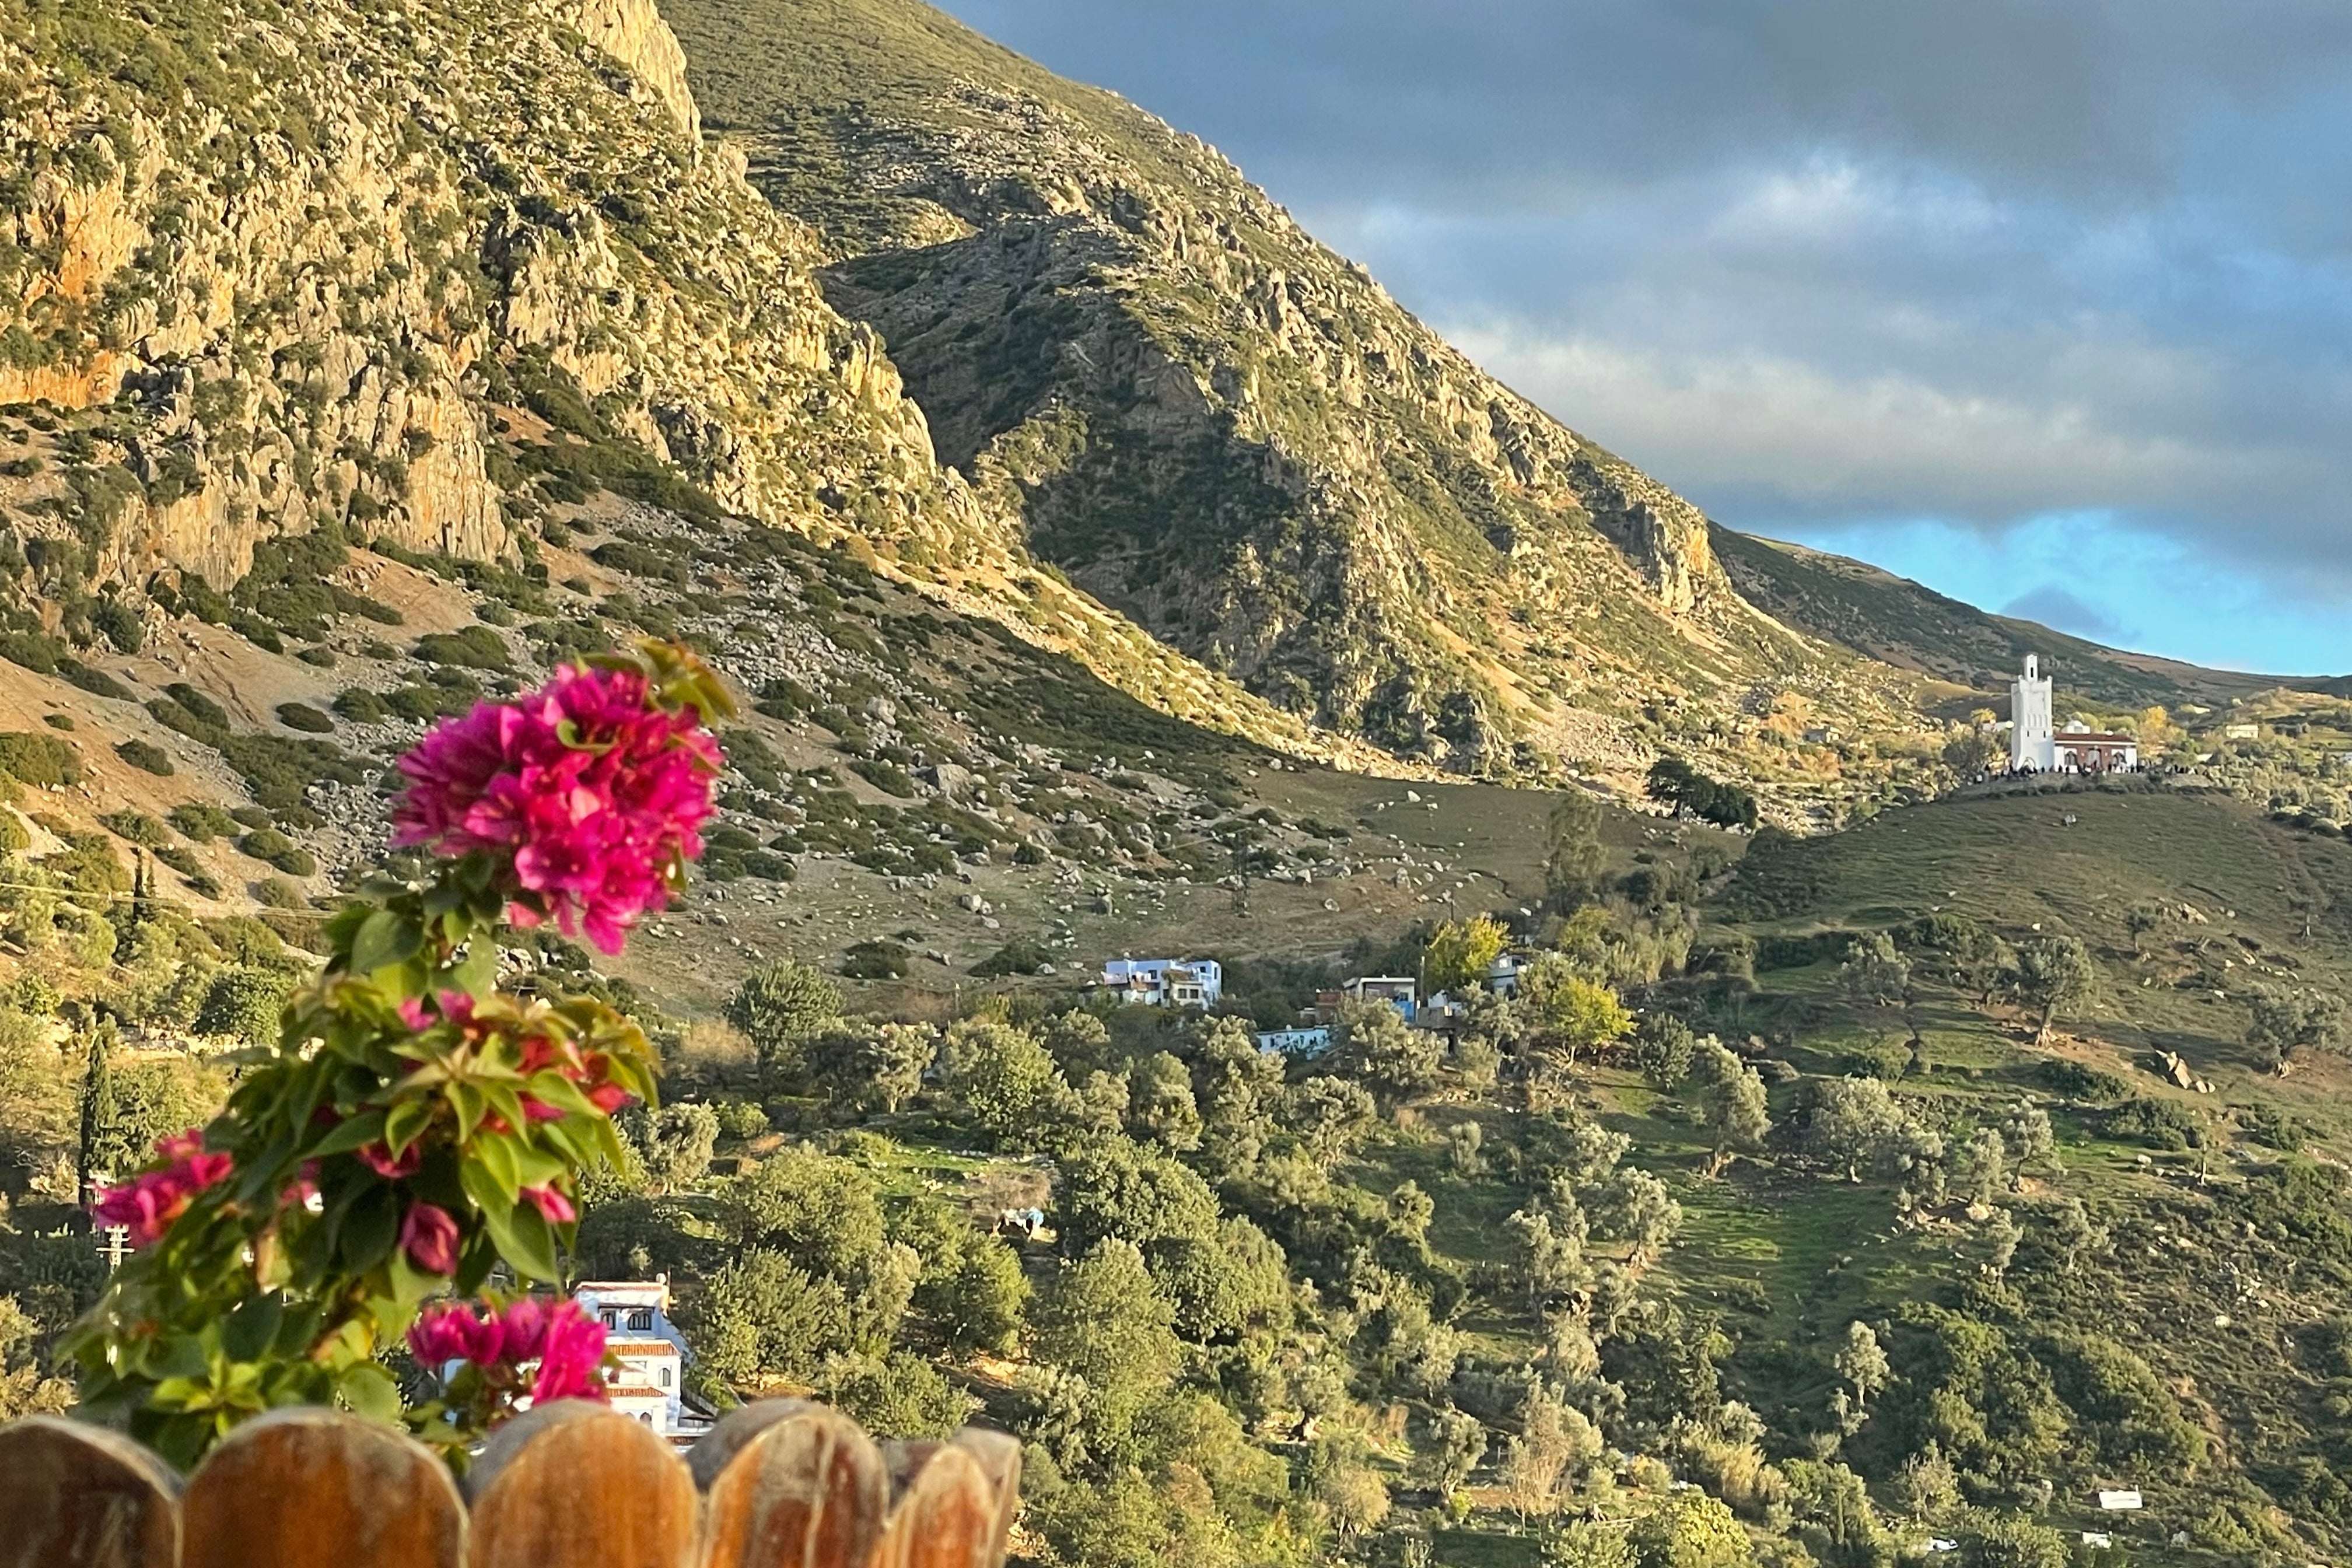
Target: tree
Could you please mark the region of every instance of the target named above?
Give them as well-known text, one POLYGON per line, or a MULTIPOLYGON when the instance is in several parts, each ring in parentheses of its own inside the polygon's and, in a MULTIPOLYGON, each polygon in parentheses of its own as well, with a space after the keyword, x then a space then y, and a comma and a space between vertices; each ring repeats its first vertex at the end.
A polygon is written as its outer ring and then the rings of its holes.
POLYGON ((1975 1515, 1960 1531, 1962 1568, 2065 1568, 2072 1559, 2064 1539, 2054 1530, 2035 1523, 2021 1515, 2011 1513, 1985 1513, 1975 1515))
POLYGON ((1088 1393, 1086 1418, 1097 1448, 1122 1447, 1135 1418, 1148 1400, 1166 1389, 1181 1362, 1182 1345, 1173 1331, 1174 1308, 1158 1289, 1137 1247, 1122 1238, 1108 1237, 1096 1243, 1080 1259, 1065 1264, 1052 1289, 1032 1315, 1034 1348, 1038 1360, 1082 1379, 1088 1393))
POLYGON ((1866 1323, 1857 1319, 1850 1323, 1844 1338, 1833 1356, 1832 1364, 1837 1374, 1853 1390, 1853 1403, 1856 1409, 1866 1409, 1874 1394, 1885 1386, 1891 1375, 1891 1364, 1875 1331, 1866 1323))
POLYGON ((1443 1500, 1465 1484, 1485 1455, 1488 1445, 1488 1430, 1475 1415, 1458 1410, 1449 1409, 1439 1411, 1433 1420, 1433 1445, 1427 1458, 1427 1471, 1433 1487, 1443 1500))
POLYGON ((809 1076, 838 1111, 852 1116, 895 1112, 914 1098, 938 1053, 938 1037, 930 1027, 914 1024, 836 1021, 808 1043, 805 1058, 809 1076))
POLYGON ((1290 1123, 1301 1134, 1314 1158, 1327 1163, 1344 1155, 1363 1138, 1377 1115, 1377 1105, 1364 1087, 1343 1079, 1325 1076, 1307 1079, 1290 1091, 1290 1123))
POLYGON ((808 965, 780 959, 769 962, 741 981, 727 1004, 727 1017, 752 1042, 763 1081, 772 1088, 790 1077, 800 1066, 800 1047, 842 1012, 843 996, 833 980, 808 965))
POLYGON ((1601 839, 1601 812, 1598 800, 1580 789, 1562 792, 1557 798, 1547 821, 1543 871, 1548 899, 1554 910, 1563 910, 1588 895, 1599 879, 1606 856, 1601 839))
POLYGON ((937 1285, 919 1288, 918 1301, 936 1323, 946 1344, 953 1351, 1009 1354, 1016 1348, 1031 1289, 1015 1250, 995 1237, 975 1236, 937 1285))
POLYGON ((719 1118, 709 1105, 682 1101, 662 1107, 657 1110, 635 1110, 622 1126, 638 1152, 650 1187, 657 1195, 688 1189, 707 1171, 717 1144, 719 1118))
POLYGON ((946 1091, 979 1126, 1001 1144, 1022 1147, 1036 1144, 1045 1127, 1073 1097, 1052 1057, 1034 1036, 1008 1025, 973 1017, 950 1026, 940 1054, 941 1079, 946 1091))
POLYGON ((1062 1152, 1054 1204, 1055 1226, 1067 1249, 1083 1252, 1100 1238, 1115 1237, 1143 1245, 1183 1237, 1206 1237, 1214 1235, 1219 1210, 1215 1194, 1199 1174, 1165 1153, 1118 1135, 1083 1137, 1062 1152))
POLYGON ((739 1392, 756 1393, 775 1379, 811 1382, 828 1356, 849 1349, 854 1340, 848 1300, 838 1281, 814 1277, 775 1250, 757 1247, 738 1255, 706 1280, 686 1318, 700 1373, 739 1392))
POLYGON ((2251 1013, 2247 1041, 2266 1051, 2273 1070, 2284 1075, 2291 1066, 2291 1053, 2297 1048, 2331 1048, 2337 1043, 2342 1030, 2343 1009, 2334 995, 2314 990, 2265 989, 2255 992, 2250 999, 2251 1013))
POLYGON ((273 965, 237 963, 221 970, 212 982, 197 1011, 194 1027, 201 1034, 229 1036, 250 1047, 273 1043, 278 1037, 281 1011, 296 983, 292 973, 273 965))
POLYGON ((1491 917, 1481 914, 1463 922, 1444 921, 1433 934, 1423 954, 1423 977, 1425 989, 1459 996, 1484 986, 1493 964, 1502 953, 1508 939, 1507 930, 1491 917))
POLYGON ((1158 1142, 1175 1152, 1187 1152, 1198 1148, 1202 1141, 1202 1117, 1194 1098, 1191 1075, 1181 1059, 1164 1050, 1138 1062, 1129 1076, 1129 1095, 1126 1123, 1131 1135, 1158 1142))
POLYGON ((133 1162, 143 1158, 145 1151, 124 1151, 114 1147, 117 1112, 110 1060, 118 1032, 110 1019, 91 1030, 79 1100, 79 1122, 76 1165, 79 1201, 89 1202, 102 1176, 109 1181, 126 1173, 118 1166, 127 1152, 133 1162))
POLYGON ((2141 951, 2143 937, 2161 928, 2167 917, 2163 904, 2149 900, 2141 900, 2132 904, 2126 911, 2125 922, 2133 942, 2135 953, 2141 951))
POLYGON ((2037 1044, 2046 1043, 2058 1011, 2089 995, 2095 983, 2095 970, 2086 946, 2076 937, 2062 934, 2036 938, 2022 943, 2017 949, 2018 987, 2026 1003, 2042 1010, 2036 1038, 2037 1044))
POLYGON ((1669 1494, 1633 1525, 1630 1537, 1640 1568, 1739 1568, 1753 1562, 1748 1537, 1726 1503, 1694 1487, 1669 1494))
POLYGON ((1807 1150, 1843 1170, 1849 1181, 1858 1181, 1864 1167, 1900 1173, 1941 1155, 1941 1140, 1916 1121, 1878 1079, 1859 1077, 1823 1080, 1813 1086, 1812 1103, 1804 1135, 1807 1150))
POLYGON ((1555 952, 1541 954, 1521 975, 1517 1002, 1539 1046, 1560 1053, 1571 1066, 1580 1052, 1612 1045, 1633 1030, 1634 1020, 1615 994, 1607 987, 1580 975, 1566 957, 1555 952))
POLYGON ((1753 828, 1759 820, 1759 807, 1755 796, 1744 787, 1706 778, 1680 758, 1666 755, 1654 763, 1647 777, 1646 790, 1650 796, 1680 813, 1686 812, 1716 825, 1729 827, 1753 828))
POLYGON ((1988 772, 1997 754, 1996 743, 1990 735, 1972 726, 1954 734, 1948 740, 1942 751, 1942 760, 1963 784, 1977 779, 1988 772))
POLYGON ((1911 965, 1885 931, 1874 931, 1849 942, 1838 976, 1841 988, 1851 1002, 1866 1006, 1882 1006, 1908 1001, 1911 984, 1911 965))
POLYGON ((1679 1018, 1669 1013, 1654 1012, 1643 1016, 1634 1032, 1630 1049, 1630 1061, 1656 1087, 1668 1089, 1681 1083, 1690 1073, 1697 1041, 1691 1028, 1679 1018))
POLYGON ((1444 1040, 1435 1031, 1422 1029, 1407 1023, 1396 1008, 1383 1002, 1344 1005, 1339 1021, 1339 1058, 1381 1097, 1392 1102, 1408 1097, 1435 1081, 1444 1065, 1444 1040))
POLYGON ((1760 1076, 1710 1036, 1699 1043, 1694 1056, 1695 1076, 1701 1081, 1701 1110, 1714 1144, 1706 1174, 1716 1176, 1737 1152, 1759 1150, 1769 1131, 1768 1102, 1760 1076))

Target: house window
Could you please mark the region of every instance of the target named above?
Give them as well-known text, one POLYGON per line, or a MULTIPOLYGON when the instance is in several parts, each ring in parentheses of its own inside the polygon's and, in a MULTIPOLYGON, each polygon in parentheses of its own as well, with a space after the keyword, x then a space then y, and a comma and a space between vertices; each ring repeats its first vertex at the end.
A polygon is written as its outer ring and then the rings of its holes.
POLYGON ((672 1370, 666 1365, 659 1369, 659 1381, 662 1387, 667 1388, 672 1385, 672 1370))
POLYGON ((616 1311, 607 1310, 602 1313, 604 1325, 609 1331, 619 1328, 620 1319, 619 1315, 616 1311))
POLYGON ((650 1331, 654 1326, 654 1311, 648 1308, 631 1310, 628 1317, 628 1329, 633 1331, 650 1331))

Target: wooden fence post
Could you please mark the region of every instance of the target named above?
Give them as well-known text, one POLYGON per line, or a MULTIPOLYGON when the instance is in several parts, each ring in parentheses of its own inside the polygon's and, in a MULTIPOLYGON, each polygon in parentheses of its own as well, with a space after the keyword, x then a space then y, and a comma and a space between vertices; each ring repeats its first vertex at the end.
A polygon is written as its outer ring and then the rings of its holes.
POLYGON ((175 1568, 179 1556, 178 1480, 160 1459, 118 1432, 52 1416, 34 1416, 0 1427, 0 1568, 175 1568))
POLYGON ((468 1472, 465 1489, 472 1508, 467 1568, 692 1568, 698 1542, 700 1500, 687 1465, 649 1427, 600 1405, 568 1399, 534 1409, 499 1429, 468 1472))
POLYGON ((992 1552, 997 1536, 1000 1512, 997 1497, 978 1458, 966 1447, 929 1441, 887 1443, 883 1450, 892 1483, 893 1501, 882 1542, 873 1556, 873 1568, 992 1568, 992 1552))
POLYGON ((404 1433, 359 1417, 318 1408, 290 1407, 265 1414, 234 1431, 209 1453, 190 1478, 183 1501, 183 1568, 462 1568, 467 1520, 457 1487, 441 1459, 404 1433))
POLYGON ((855 1423, 828 1408, 798 1401, 766 1401, 733 1412, 697 1446, 689 1458, 697 1476, 709 1489, 701 1568, 866 1568, 883 1532, 889 1489, 881 1454, 855 1423))

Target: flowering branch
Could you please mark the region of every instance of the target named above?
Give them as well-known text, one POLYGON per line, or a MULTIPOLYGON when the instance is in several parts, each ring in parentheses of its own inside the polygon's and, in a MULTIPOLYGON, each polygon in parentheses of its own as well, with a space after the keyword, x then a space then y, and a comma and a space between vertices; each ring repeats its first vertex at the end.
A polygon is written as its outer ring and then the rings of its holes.
POLYGON ((422 886, 373 878, 326 926, 332 948, 321 976, 289 1001, 276 1045, 233 1057, 242 1078, 219 1119, 159 1146, 157 1165, 98 1200, 100 1223, 126 1225, 140 1249, 68 1338, 88 1413, 126 1421, 136 1436, 184 1465, 244 1418, 280 1405, 335 1403, 390 1420, 404 1416, 396 1383, 377 1358, 406 1333, 420 1362, 474 1368, 446 1402, 406 1414, 411 1425, 457 1452, 521 1397, 602 1397, 603 1330, 571 1308, 522 1298, 484 1319, 453 1304, 416 1320, 428 1296, 475 1296, 501 1267, 519 1281, 560 1284, 560 1254, 572 1242, 577 1174, 597 1158, 623 1158, 612 1112, 656 1095, 654 1050, 635 1024, 592 997, 521 998, 495 990, 499 929, 551 922, 614 953, 638 918, 664 908, 697 855, 721 760, 707 721, 732 710, 714 677, 681 648, 654 643, 560 672, 538 691, 443 722, 398 764, 408 784, 395 814, 395 843, 431 851, 437 873, 422 886))

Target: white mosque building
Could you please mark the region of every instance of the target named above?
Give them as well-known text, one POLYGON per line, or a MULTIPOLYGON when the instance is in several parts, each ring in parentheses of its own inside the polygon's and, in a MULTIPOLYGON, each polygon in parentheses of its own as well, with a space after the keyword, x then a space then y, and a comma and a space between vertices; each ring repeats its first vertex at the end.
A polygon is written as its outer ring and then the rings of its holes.
POLYGON ((2012 773, 2095 773, 2137 771, 2139 763, 2136 736, 2117 732, 2099 731, 2075 727, 2058 731, 2053 722, 2053 679, 2040 673, 2037 655, 2027 654, 2021 677, 2012 683, 2011 710, 2010 769, 2012 773))

